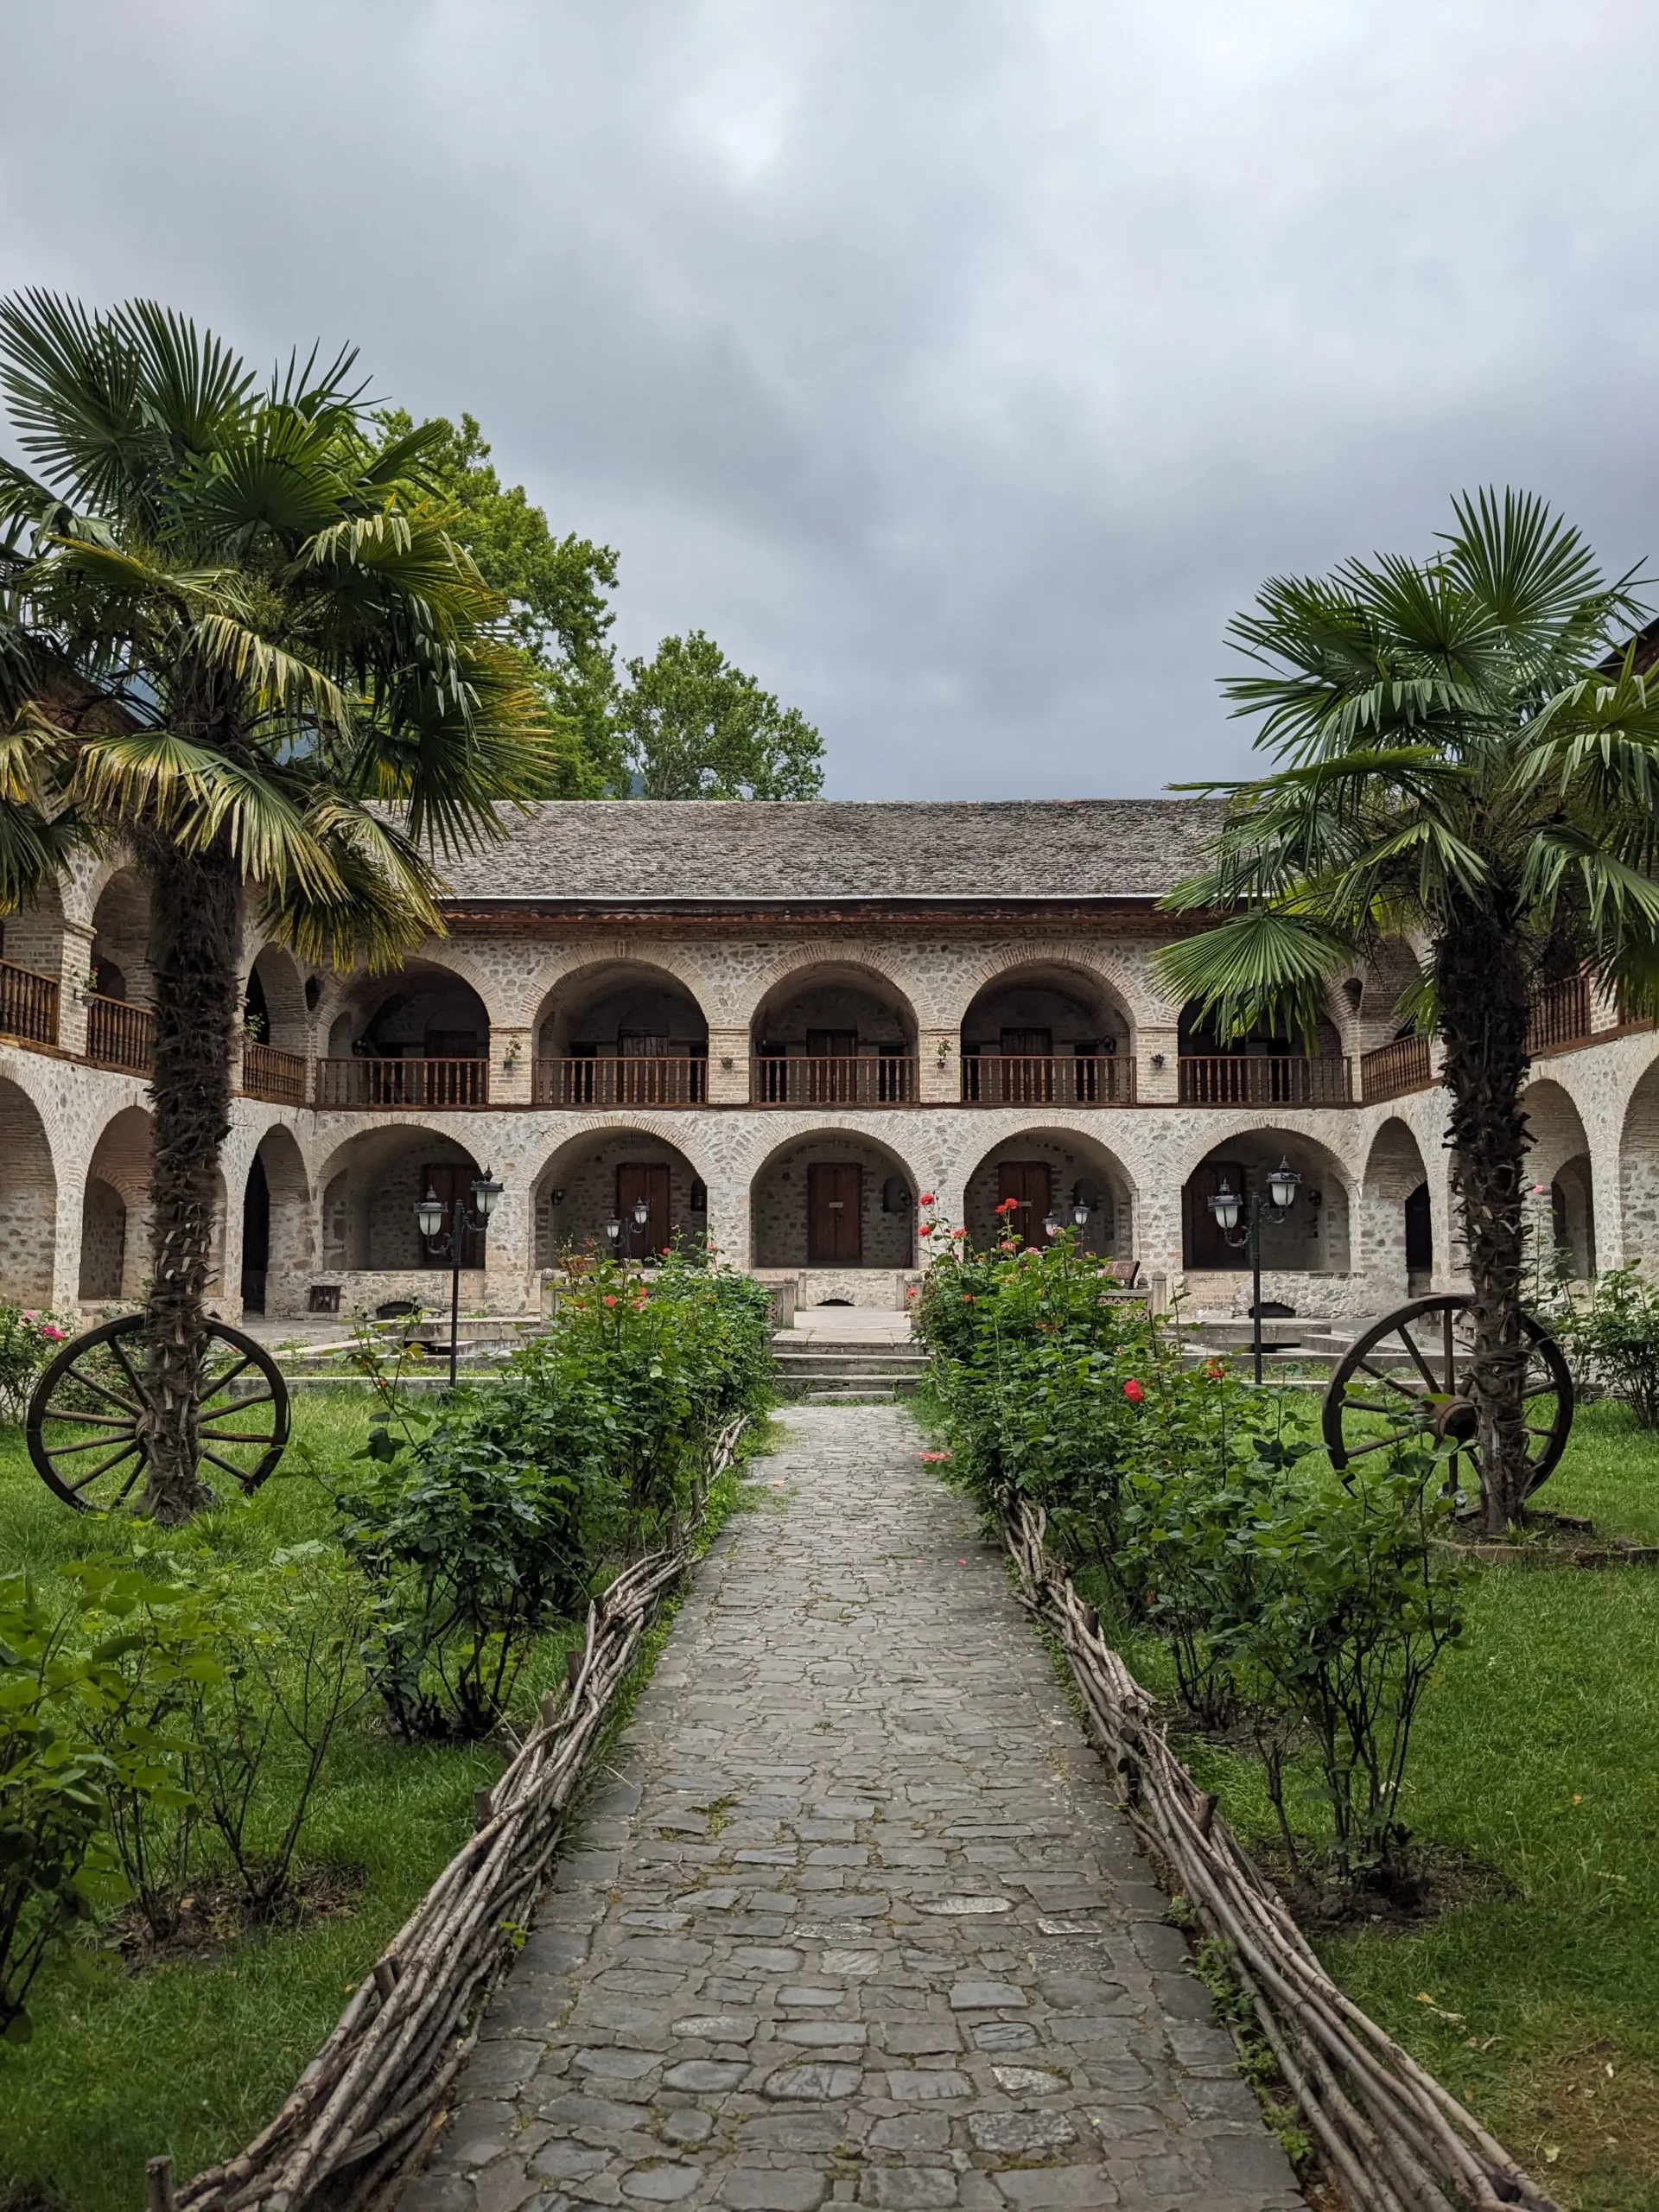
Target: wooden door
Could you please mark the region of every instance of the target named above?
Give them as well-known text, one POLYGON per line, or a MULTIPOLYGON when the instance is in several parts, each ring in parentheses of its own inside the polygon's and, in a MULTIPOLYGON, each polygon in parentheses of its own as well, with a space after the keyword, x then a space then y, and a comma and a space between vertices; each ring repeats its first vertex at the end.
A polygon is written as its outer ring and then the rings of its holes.
POLYGON ((816 1163, 808 1166, 808 1264, 819 1267, 858 1266, 861 1262, 861 1169, 857 1164, 816 1163))
MULTIPOLYGON (((1243 1164, 1236 1161, 1211 1161, 1199 1166, 1187 1185, 1186 1265, 1195 1271, 1239 1269, 1249 1266, 1248 1251, 1227 1243, 1216 1220, 1209 1201, 1225 1181, 1243 1201, 1249 1192, 1243 1164)), ((1244 1215, 1241 1209, 1240 1227, 1232 1233, 1241 1235, 1244 1215)))
POLYGON ((1002 1103, 1049 1103, 1053 1097, 1052 1033, 1051 1029, 1004 1027, 1000 1033, 1000 1095, 1002 1103))
POLYGON ((1051 1167, 1046 1161, 1014 1161, 1001 1162, 999 1168, 999 1203, 1014 1202, 1015 1211, 1002 1217, 1024 1244, 1041 1249, 1049 1243, 1043 1225, 1052 1205, 1051 1167))
POLYGON ((815 1105, 857 1103, 857 1065, 858 1037, 856 1030, 809 1029, 806 1034, 808 1103, 815 1105))
MULTIPOLYGON (((429 1190, 435 1193, 444 1210, 439 1240, 449 1236, 456 1205, 469 1213, 473 1207, 472 1185, 478 1178, 478 1170, 463 1163, 450 1162, 424 1165, 420 1171, 420 1187, 422 1197, 429 1190)), ((485 1239, 482 1233, 469 1229, 462 1234, 461 1264, 463 1270, 482 1269, 485 1265, 485 1239)), ((423 1256, 425 1265, 448 1267, 451 1263, 448 1251, 435 1258, 422 1238, 423 1256)))
POLYGON ((616 1215, 625 1226, 619 1247, 621 1252, 635 1258, 667 1250, 671 1236, 670 1169, 665 1163, 624 1163, 616 1171, 616 1215), (642 1198, 649 1211, 644 1230, 635 1227, 632 1211, 642 1198))

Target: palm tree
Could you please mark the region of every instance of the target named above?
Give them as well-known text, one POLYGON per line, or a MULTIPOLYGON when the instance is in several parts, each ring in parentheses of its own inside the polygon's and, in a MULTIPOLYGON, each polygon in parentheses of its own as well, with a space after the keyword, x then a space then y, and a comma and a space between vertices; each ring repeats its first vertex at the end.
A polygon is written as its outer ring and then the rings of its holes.
POLYGON ((170 1522, 200 1505, 195 1422, 207 1339, 204 1306, 219 1151, 227 1131, 244 895, 257 886, 261 928, 309 960, 385 967, 440 924, 436 857, 502 832, 496 807, 543 788, 545 720, 498 632, 505 611, 447 533, 447 512, 421 480, 428 431, 384 444, 362 405, 351 351, 327 364, 296 359, 265 387, 219 339, 149 301, 91 314, 75 302, 32 290, 0 303, 0 390, 30 470, 0 460, 0 912, 20 902, 77 846, 121 843, 149 881, 155 998, 153 1243, 145 1378, 149 1510, 170 1522))
POLYGON ((1442 1039, 1454 1178, 1470 1275, 1484 1524, 1495 1533, 1522 1517, 1527 1477, 1521 1312, 1527 1122, 1521 1102, 1531 1001, 1541 982, 1587 969, 1634 1014, 1659 1006, 1659 687, 1643 677, 1632 576, 1608 582, 1582 537, 1532 496, 1485 493, 1454 502, 1454 524, 1432 558, 1352 560, 1324 579, 1274 579, 1230 628, 1230 639, 1255 665, 1224 683, 1238 715, 1262 718, 1255 742, 1280 765, 1262 779, 1182 787, 1225 796, 1226 815, 1204 869, 1166 900, 1174 911, 1223 910, 1229 918, 1159 956, 1165 982, 1234 1035, 1263 1018, 1310 1038, 1328 985, 1389 938, 1416 948, 1421 972, 1401 1013, 1442 1039))

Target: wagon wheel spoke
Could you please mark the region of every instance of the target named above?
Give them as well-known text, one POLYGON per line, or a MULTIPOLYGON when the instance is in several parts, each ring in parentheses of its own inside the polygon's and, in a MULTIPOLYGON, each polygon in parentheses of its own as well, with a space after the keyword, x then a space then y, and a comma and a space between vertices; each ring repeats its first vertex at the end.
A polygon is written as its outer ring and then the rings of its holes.
POLYGON ((232 1432, 214 1428, 209 1432, 210 1440, 215 1443, 258 1444, 267 1446, 274 1440, 272 1432, 232 1432))
POLYGON ((203 1396, 204 1402, 223 1391, 253 1363, 251 1355, 243 1354, 235 1363, 213 1381, 211 1388, 204 1390, 203 1396))
POLYGON ((232 1475, 238 1484, 245 1486, 250 1479, 250 1470, 238 1465, 233 1462, 210 1450, 203 1449, 200 1455, 200 1459, 209 1462, 232 1475))
POLYGON ((1421 1402, 1423 1394, 1409 1384, 1371 1365, 1369 1361, 1362 1358, 1357 1363, 1357 1367, 1382 1386, 1416 1403, 1421 1402))
MULTIPOLYGON (((78 1366, 70 1368, 60 1379, 63 1382, 72 1382, 76 1385, 96 1392, 112 1403, 123 1408, 136 1421, 143 1412, 142 1404, 130 1402, 92 1376, 83 1373, 78 1366)), ((53 1418, 73 1419, 77 1417, 72 1413, 55 1411, 51 1414, 53 1418)))
POLYGON ((209 1423, 238 1414, 257 1405, 276 1402, 276 1395, 273 1391, 267 1390, 238 1398, 227 1405, 200 1414, 200 1419, 202 1423, 209 1423))
POLYGON ((139 1377, 128 1358, 118 1336, 112 1336, 109 1340, 110 1349, 121 1367, 141 1406, 144 1400, 144 1391, 139 1377))
POLYGON ((1419 1432, 1407 1430, 1347 1447, 1346 1456, 1350 1459, 1408 1440, 1419 1432))
MULTIPOLYGON (((1360 1399, 1347 1394, 1343 1402, 1345 1410, 1370 1412, 1387 1415, 1397 1414, 1400 1408, 1393 1404, 1360 1399)), ((1351 1392, 1353 1385, 1348 1386, 1351 1392)))
POLYGON ((49 1411, 45 1417, 51 1420, 71 1422, 77 1426, 96 1427, 131 1432, 134 1427, 133 1419, 98 1414, 63 1411, 49 1411))
POLYGON ((1393 1333, 1397 1336, 1423 1378, 1427 1392, 1440 1395, 1440 1385, 1411 1334, 1408 1323, 1402 1321, 1393 1333))
POLYGON ((141 1449, 136 1440, 67 1486, 78 1494, 88 1488, 92 1483, 129 1458, 137 1455, 142 1462, 143 1456, 141 1449))
MULTIPOLYGON (((54 1459, 81 1454, 94 1450, 106 1449, 114 1440, 108 1433, 73 1443, 45 1446, 48 1455, 54 1459)), ((130 1423, 111 1424, 121 1428, 129 1438, 132 1438, 135 1449, 137 1444, 130 1423)))

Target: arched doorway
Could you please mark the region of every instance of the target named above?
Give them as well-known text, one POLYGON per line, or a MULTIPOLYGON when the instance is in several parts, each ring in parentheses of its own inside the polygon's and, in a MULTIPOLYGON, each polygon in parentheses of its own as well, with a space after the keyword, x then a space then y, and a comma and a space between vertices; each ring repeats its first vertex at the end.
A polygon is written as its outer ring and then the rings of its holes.
POLYGON ((544 1269, 613 1252, 624 1258, 652 1262, 671 1249, 697 1249, 707 1242, 708 1197, 704 1181, 683 1153, 657 1132, 644 1128, 587 1131, 569 1141, 554 1154, 535 1179, 537 1263, 544 1269), (617 1222, 620 1233, 614 1242, 607 1234, 607 1223, 617 1222), (646 1217, 643 1224, 634 1221, 635 1211, 643 1205, 646 1217))
POLYGON ((1313 1312, 1315 1300, 1329 1306, 1334 1291, 1317 1288, 1306 1277, 1347 1276, 1350 1268, 1350 1191, 1346 1176, 1332 1153, 1299 1130, 1268 1128, 1240 1131, 1214 1147, 1187 1179, 1183 1191, 1184 1262, 1191 1289, 1224 1288, 1229 1303, 1236 1302, 1236 1279, 1248 1274, 1250 1256, 1242 1243, 1230 1242, 1217 1223, 1211 1202, 1224 1183, 1243 1198, 1266 1188, 1268 1176, 1282 1158, 1300 1176, 1295 1201, 1284 1221, 1262 1220, 1262 1260, 1264 1274, 1304 1279, 1268 1294, 1313 1312))
POLYGON ((117 1114, 100 1134, 89 1164, 83 1205, 79 1293, 81 1300, 130 1302, 137 1298, 150 1266, 149 1182, 151 1141, 150 1116, 135 1105, 117 1114))
POLYGON ((53 1288, 57 1187, 49 1141, 41 1114, 25 1091, 9 1081, 0 1080, 0 1302, 32 1306, 49 1305, 53 1288))
POLYGON ((1003 1137, 987 1152, 965 1180, 963 1224, 974 1249, 988 1249, 1005 1234, 1004 1224, 1027 1245, 1046 1246, 1046 1220, 1052 1217, 1076 1236, 1078 1249, 1108 1260, 1128 1262, 1134 1255, 1133 1186, 1121 1163, 1103 1145, 1080 1132, 1052 1127, 1030 1129, 1003 1137), (1086 1222, 1078 1229, 1073 1217, 1079 1208, 1087 1208, 1086 1222), (1013 1212, 999 1216, 997 1208, 1010 1204, 1013 1212))
MULTIPOLYGON (((757 1272, 817 1274, 831 1278, 904 1274, 915 1268, 917 1182, 907 1164, 889 1147, 853 1130, 830 1129, 793 1136, 777 1147, 751 1179, 752 1262, 757 1272)), ((842 1299, 851 1294, 819 1284, 816 1294, 842 1299)), ((802 1302, 817 1302, 812 1287, 805 1285, 802 1302)))
POLYGON ((1563 1265, 1574 1279, 1587 1280, 1596 1273, 1596 1228, 1588 1140, 1578 1106, 1564 1086, 1552 1079, 1529 1082, 1521 1096, 1527 1122, 1529 1147, 1524 1165, 1535 1274, 1547 1274, 1563 1265))
POLYGON ((535 1102, 543 1105, 652 1108, 696 1104, 707 1098, 708 1025, 696 998, 679 979, 647 963, 616 961, 598 963, 564 978, 539 1008, 536 1020, 535 1102))
POLYGON ((311 1264, 313 1240, 308 1186, 299 1147, 289 1129, 278 1126, 266 1132, 250 1166, 244 1192, 241 1287, 244 1313, 297 1315, 303 1310, 311 1264))
POLYGON ((323 1106, 467 1108, 488 1103, 490 1019, 480 995, 463 978, 430 961, 411 959, 378 988, 367 986, 331 1024, 327 1057, 319 1064, 317 1103, 323 1106))
POLYGON ((1363 1226, 1362 1264, 1380 1306, 1428 1291, 1433 1271, 1433 1220, 1427 1167, 1416 1137, 1403 1121, 1392 1116, 1382 1123, 1371 1145, 1362 1186, 1361 1206, 1363 1226))

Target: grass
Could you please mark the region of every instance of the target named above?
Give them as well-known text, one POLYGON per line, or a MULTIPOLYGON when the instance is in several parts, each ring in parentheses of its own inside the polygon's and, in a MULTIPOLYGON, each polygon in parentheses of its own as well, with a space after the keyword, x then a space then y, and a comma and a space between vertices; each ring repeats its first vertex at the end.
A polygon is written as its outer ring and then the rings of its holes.
MULTIPOLYGON (((35 1985, 34 2041, 0 2049, 0 2207, 47 2201, 85 2212, 129 2212, 143 2200, 143 2161, 165 2151, 181 2177, 241 2147, 270 2118, 340 2013, 346 1996, 467 1834, 474 1793, 501 1769, 494 1747, 402 1745, 369 1725, 343 1734, 307 1825, 303 1860, 356 1870, 363 1884, 350 1912, 298 1928, 247 1934, 219 1955, 130 1973, 108 1952, 88 1947, 35 1985)), ((92 1522, 67 1511, 35 1478, 15 1428, 0 1433, 0 1523, 6 1530, 2 1566, 30 1567, 47 1584, 61 1563, 95 1550, 126 1549, 145 1539, 143 1523, 92 1522)), ((224 1557, 251 1559, 330 1530, 330 1509, 321 1485, 302 1471, 303 1451, 292 1447, 283 1466, 251 1502, 200 1519, 193 1533, 224 1557)), ((366 1434, 369 1401, 360 1391, 296 1393, 296 1440, 325 1466, 343 1463, 366 1434)), ((562 1674, 566 1637, 552 1635, 538 1646, 515 1701, 529 1702, 562 1674)), ((667 1630, 658 1623, 608 1733, 620 1729, 667 1630)), ((742 1502, 740 1469, 715 1486, 708 1534, 742 1502)))

